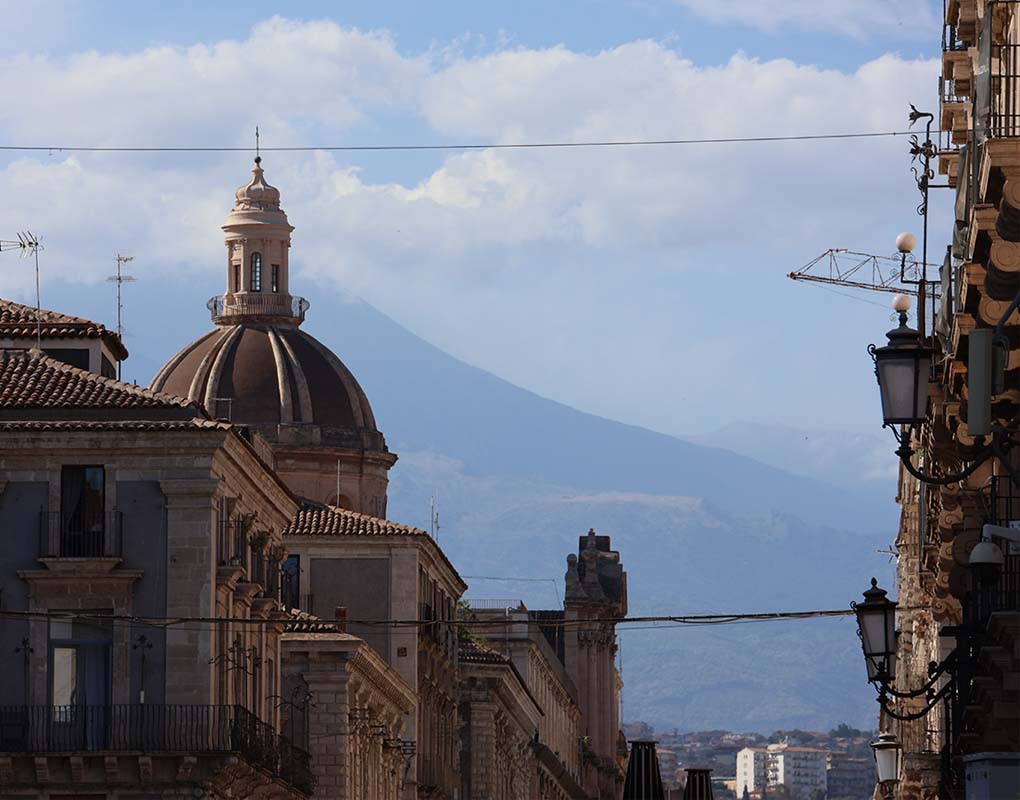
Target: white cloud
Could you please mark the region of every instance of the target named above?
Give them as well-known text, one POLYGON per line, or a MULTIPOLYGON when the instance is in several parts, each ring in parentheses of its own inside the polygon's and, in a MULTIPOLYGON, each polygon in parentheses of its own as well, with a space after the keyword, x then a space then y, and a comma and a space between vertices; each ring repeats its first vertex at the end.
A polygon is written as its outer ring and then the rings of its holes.
MULTIPOLYGON (((795 327, 737 287, 770 271, 777 277, 829 246, 868 248, 896 234, 915 204, 903 139, 840 142, 528 151, 493 150, 452 154, 417 178, 398 180, 401 155, 366 156, 357 169, 345 154, 266 154, 267 178, 280 188, 294 231, 295 290, 315 295, 314 281, 358 293, 453 353, 578 406, 677 432, 691 426, 665 403, 640 399, 693 396, 680 381, 713 380, 718 358, 749 359, 748 378, 771 382, 768 353, 795 327), (729 310, 758 330, 750 342, 712 328, 706 298, 729 294, 729 310), (666 367, 684 360, 686 377, 666 367), (777 251, 792 263, 774 263, 777 251)), ((738 54, 716 67, 701 67, 659 43, 641 40, 600 52, 521 48, 474 56, 408 57, 385 34, 347 30, 328 22, 300 23, 274 19, 257 25, 247 39, 127 52, 0 58, 0 88, 26 100, 0 110, 0 139, 19 142, 249 144, 256 123, 270 144, 368 140, 393 126, 453 140, 524 141, 699 137, 902 129, 907 104, 933 95, 938 63, 884 56, 848 73, 782 60, 760 61, 738 54)), ((16 158, 0 170, 0 216, 13 231, 27 226, 47 237, 46 263, 66 280, 97 281, 108 275, 111 253, 124 246, 151 272, 187 279, 222 272, 221 224, 247 168, 245 155, 54 155, 16 158)), ((726 412, 726 399, 692 399, 687 414, 726 412)), ((0 292, 27 291, 22 275, 2 271, 0 292)))
POLYGON ((786 28, 793 28, 847 35, 856 38, 929 38, 937 35, 939 20, 932 0, 784 0, 780 2, 764 2, 760 0, 674 0, 680 5, 711 22, 733 24, 774 32, 786 28))

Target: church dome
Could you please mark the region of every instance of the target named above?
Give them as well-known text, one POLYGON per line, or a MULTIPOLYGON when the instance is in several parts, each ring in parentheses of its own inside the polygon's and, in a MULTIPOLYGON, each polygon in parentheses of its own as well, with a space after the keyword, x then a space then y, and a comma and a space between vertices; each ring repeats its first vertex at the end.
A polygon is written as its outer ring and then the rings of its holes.
POLYGON ((221 325, 183 348, 160 370, 150 388, 201 402, 213 416, 264 430, 270 440, 277 439, 280 426, 317 426, 316 444, 386 452, 384 438, 378 430, 367 397, 350 371, 330 349, 294 325, 279 325, 246 322, 232 325, 221 325))
POLYGON ((193 341, 173 356, 152 381, 151 388, 202 403, 212 416, 257 431, 267 442, 276 472, 298 496, 376 516, 385 515, 388 472, 398 457, 389 452, 362 387, 339 358, 326 346, 300 329, 310 305, 305 299, 291 294, 289 269, 292 227, 280 204, 280 191, 267 182, 258 157, 247 183, 236 190, 235 201, 223 226, 226 262, 225 292, 207 302, 215 329, 193 341))

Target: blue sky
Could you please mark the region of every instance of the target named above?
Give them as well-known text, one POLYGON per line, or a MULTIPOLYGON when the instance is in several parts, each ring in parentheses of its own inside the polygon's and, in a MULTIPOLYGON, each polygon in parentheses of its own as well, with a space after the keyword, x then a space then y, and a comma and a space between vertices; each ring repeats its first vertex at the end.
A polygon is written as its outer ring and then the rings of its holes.
MULTIPOLYGON (((267 154, 264 166, 295 226, 292 287, 314 301, 307 328, 315 333, 315 313, 341 313, 345 298, 360 296, 446 351, 546 396, 595 413, 673 433, 702 432, 742 419, 866 431, 878 429, 877 396, 865 348, 891 325, 883 295, 853 299, 790 282, 783 276, 831 246, 888 254, 899 230, 920 228, 905 139, 598 151, 345 154, 267 154)), ((0 83, 12 101, 0 112, 0 142, 20 144, 249 144, 257 123, 267 145, 663 138, 905 129, 907 103, 936 107, 941 5, 918 0, 588 2, 551 3, 68 3, 6 4, 25 36, 9 37, 0 48, 0 83)), ((118 250, 131 252, 139 282, 128 289, 128 378, 146 384, 159 364, 208 325, 203 301, 222 289, 224 270, 220 226, 251 164, 245 154, 89 155, 58 152, 0 158, 0 200, 9 232, 31 227, 44 235, 44 305, 109 321, 115 315, 108 275, 118 250)), ((31 301, 31 279, 24 263, 4 255, 0 294, 31 301)), ((943 249, 950 222, 948 197, 934 201, 930 253, 943 249)))

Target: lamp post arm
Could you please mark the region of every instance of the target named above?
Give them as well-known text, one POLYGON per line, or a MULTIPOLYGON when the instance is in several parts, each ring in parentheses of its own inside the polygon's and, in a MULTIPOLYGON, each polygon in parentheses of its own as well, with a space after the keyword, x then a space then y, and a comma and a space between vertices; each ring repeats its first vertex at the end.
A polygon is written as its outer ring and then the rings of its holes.
POLYGON ((950 693, 954 686, 955 678, 948 682, 945 686, 927 700, 923 709, 915 712, 901 714, 890 707, 888 696, 883 693, 879 695, 878 701, 882 709, 886 714, 894 719, 901 721, 913 721, 924 717, 934 708, 936 704, 950 693))
POLYGON ((955 666, 957 659, 955 650, 940 663, 929 668, 929 679, 923 686, 916 690, 904 691, 899 691, 891 687, 883 680, 878 690, 880 695, 888 695, 900 699, 909 699, 924 696, 933 688, 942 675, 955 666))
POLYGON ((995 444, 983 447, 977 454, 977 458, 971 464, 961 471, 950 475, 937 477, 925 474, 912 465, 911 460, 914 452, 906 441, 896 451, 905 470, 921 482, 931 485, 946 485, 962 481, 976 471, 990 457, 995 454, 995 444))

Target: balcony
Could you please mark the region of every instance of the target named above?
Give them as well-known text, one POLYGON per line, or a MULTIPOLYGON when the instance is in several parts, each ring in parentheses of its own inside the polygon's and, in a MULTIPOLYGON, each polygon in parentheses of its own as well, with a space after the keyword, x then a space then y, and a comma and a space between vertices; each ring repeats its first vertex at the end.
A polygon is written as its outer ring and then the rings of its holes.
POLYGON ((300 323, 311 305, 305 298, 270 292, 246 292, 242 293, 214 296, 206 302, 213 322, 219 324, 233 324, 241 321, 245 317, 275 317, 300 323))
POLYGON ((79 512, 66 516, 51 512, 40 512, 38 534, 39 558, 74 558, 78 559, 101 558, 121 558, 123 544, 121 511, 109 512, 79 512))
POLYGON ((309 755, 271 727, 240 706, 136 705, 98 706, 0 706, 0 754, 7 756, 53 757, 60 754, 118 754, 239 756, 253 766, 288 784, 307 796, 313 787, 309 755))
POLYGON ((1020 45, 1016 44, 993 45, 991 57, 991 98, 989 120, 989 133, 994 138, 1013 138, 1020 137, 1020 45))

